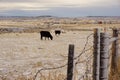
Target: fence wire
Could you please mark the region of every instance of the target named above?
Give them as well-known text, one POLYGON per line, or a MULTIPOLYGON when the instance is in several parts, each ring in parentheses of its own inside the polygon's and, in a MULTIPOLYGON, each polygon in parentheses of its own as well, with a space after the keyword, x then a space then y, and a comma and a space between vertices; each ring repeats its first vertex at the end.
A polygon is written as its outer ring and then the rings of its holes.
MULTIPOLYGON (((87 45, 88 45, 89 39, 93 34, 92 32, 91 34, 86 37, 86 41, 82 51, 81 50, 81 54, 80 52, 78 56, 74 58, 74 61, 77 60, 75 63, 75 66, 77 66, 77 64, 82 63, 88 62, 89 60, 93 58, 93 55, 90 55, 87 59, 80 61, 79 62, 79 57, 80 59, 81 55, 90 50, 93 49, 93 46, 89 47, 91 48, 86 49, 87 45)), ((42 68, 36 72, 33 78, 33 80, 36 80, 38 74, 42 72, 40 71, 44 71, 53 70, 60 69, 65 67, 69 64, 66 63, 66 64, 59 66, 55 67, 43 68, 42 68)), ((67 78, 63 79, 63 80, 67 80, 65 79, 67 78)), ((80 80, 80 79, 79 78, 79 80, 80 80)))

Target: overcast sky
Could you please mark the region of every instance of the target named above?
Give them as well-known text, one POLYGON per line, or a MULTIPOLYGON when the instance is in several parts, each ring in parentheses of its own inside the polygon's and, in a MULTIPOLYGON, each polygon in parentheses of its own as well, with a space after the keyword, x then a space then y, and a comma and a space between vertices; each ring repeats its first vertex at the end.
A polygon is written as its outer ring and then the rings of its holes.
POLYGON ((0 0, 0 16, 34 16, 49 15, 56 16, 67 17, 71 17, 88 16, 120 16, 120 0, 0 0))

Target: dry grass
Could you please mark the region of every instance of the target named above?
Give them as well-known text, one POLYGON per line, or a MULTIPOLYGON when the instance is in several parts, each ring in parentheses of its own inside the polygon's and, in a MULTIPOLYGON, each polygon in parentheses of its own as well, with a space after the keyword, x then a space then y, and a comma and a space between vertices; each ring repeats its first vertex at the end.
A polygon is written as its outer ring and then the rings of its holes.
MULTIPOLYGON (((77 56, 83 48, 79 46, 84 46, 86 38, 91 32, 75 31, 68 31, 70 32, 63 33, 59 36, 55 36, 55 35, 53 32, 52 34, 54 38, 54 40, 40 40, 40 36, 39 33, 11 33, 1 34, 0 37, 0 41, 2 46, 0 46, 1 55, 0 58, 0 77, 1 75, 0 80, 32 80, 33 78, 33 77, 37 71, 38 70, 44 67, 48 68, 60 66, 65 64, 67 60, 67 56, 68 44, 72 43, 75 44, 75 52, 76 52, 75 56, 77 56), (64 56, 61 56, 62 55, 64 56)), ((61 69, 57 72, 51 72, 54 70, 47 71, 45 74, 43 70, 41 76, 40 74, 36 77, 38 77, 38 80, 40 79, 43 80, 62 80, 67 76, 65 75, 67 70, 65 67, 65 69, 61 69)), ((79 73, 85 72, 84 71, 84 67, 79 68, 82 69, 79 73)), ((85 65, 81 65, 78 67, 83 66, 85 65)), ((90 41, 91 43, 91 38, 90 41)), ((91 44, 90 42, 89 45, 91 44)))
POLYGON ((35 68, 43 66, 42 62, 37 62, 33 64, 33 68, 35 68))
POLYGON ((49 75, 44 74, 40 74, 39 77, 41 80, 64 80, 66 77, 67 76, 62 73, 58 72, 54 71, 56 72, 51 71, 47 74, 49 75))
MULTIPOLYGON (((52 67, 59 66, 67 62, 66 61, 66 60, 68 45, 72 43, 73 44, 75 45, 75 56, 77 56, 83 48, 85 44, 87 36, 93 32, 88 31, 88 32, 78 31, 81 29, 83 30, 96 28, 101 27, 107 27, 105 26, 114 27, 112 26, 119 27, 120 25, 120 24, 100 24, 102 25, 96 24, 60 24, 58 25, 62 27, 61 28, 65 29, 65 33, 64 33, 59 36, 55 36, 53 32, 51 32, 54 38, 54 40, 53 41, 45 40, 41 41, 40 38, 39 33, 13 33, 0 34, 0 58, 0 80, 33 80, 36 70, 38 70, 38 68, 45 67, 52 67), (76 31, 71 31, 71 30, 75 30, 76 31), (64 56, 59 56, 62 55, 64 56), (11 72, 10 74, 8 73, 11 72)), ((30 30, 28 30, 28 32, 32 32, 33 28, 34 27, 46 28, 46 25, 43 26, 44 20, 42 23, 42 20, 35 20, 19 22, 15 21, 7 20, 9 21, 1 21, 0 24, 0 28, 17 28, 28 28, 29 26, 30 30)), ((63 69, 59 71, 42 71, 42 73, 39 73, 36 80, 64 80, 66 77, 66 73, 65 75, 66 70, 63 69)), ((82 65, 80 64, 76 72, 79 72, 74 75, 74 76, 83 75, 85 66, 84 64, 82 65)), ((118 72, 115 76, 111 76, 112 78, 112 80, 120 80, 118 77, 120 74, 120 60, 119 63, 118 68, 118 72)), ((92 39, 90 39, 89 42, 88 46, 92 46, 92 39)), ((34 28, 35 32, 37 32, 37 29, 40 29, 38 28, 34 28)), ((84 59, 85 58, 83 57, 88 55, 86 54, 81 57, 82 58, 84 59)), ((59 26, 55 26, 53 29, 56 27, 58 27, 59 26)), ((77 78, 73 80, 78 80, 77 78)), ((92 52, 87 52, 90 53, 92 52)), ((88 79, 83 79, 86 80, 88 79)))
POLYGON ((120 59, 119 57, 118 67, 118 71, 120 74, 120 59))
MULTIPOLYGON (((35 80, 63 80, 66 79, 66 75, 59 71, 50 71, 46 73, 39 73, 39 74, 36 78, 35 80)), ((26 75, 20 74, 22 75, 18 75, 13 78, 11 78, 8 76, 0 76, 0 80, 34 80, 33 78, 35 77, 32 75, 26 75)))
POLYGON ((118 61, 118 65, 116 70, 111 72, 113 74, 110 74, 109 79, 110 80, 120 80, 120 58, 118 61))

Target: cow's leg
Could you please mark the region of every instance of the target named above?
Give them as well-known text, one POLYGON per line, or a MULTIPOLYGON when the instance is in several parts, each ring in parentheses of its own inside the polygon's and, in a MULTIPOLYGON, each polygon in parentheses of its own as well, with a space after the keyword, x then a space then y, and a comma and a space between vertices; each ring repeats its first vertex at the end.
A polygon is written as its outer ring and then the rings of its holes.
POLYGON ((42 35, 41 37, 41 41, 43 39, 42 35))

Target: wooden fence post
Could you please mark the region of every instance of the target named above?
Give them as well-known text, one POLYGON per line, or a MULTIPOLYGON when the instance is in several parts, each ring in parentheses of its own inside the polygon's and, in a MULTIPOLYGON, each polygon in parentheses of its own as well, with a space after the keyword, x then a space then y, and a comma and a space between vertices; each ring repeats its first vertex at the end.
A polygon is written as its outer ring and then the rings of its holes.
POLYGON ((101 33, 100 36, 100 76, 99 80, 108 80, 108 69, 109 63, 108 65, 109 61, 109 37, 107 33, 101 33))
MULTIPOLYGON (((111 69, 109 70, 111 70, 110 74, 111 76, 115 75, 116 72, 117 74, 117 66, 118 62, 119 50, 119 40, 114 40, 112 44, 112 53, 111 57, 112 55, 111 60, 111 69)), ((117 29, 113 29, 113 36, 114 38, 118 38, 118 30, 117 29)))
POLYGON ((73 78, 73 69, 74 65, 73 67, 74 63, 74 45, 70 44, 69 47, 68 59, 68 63, 67 74, 67 80, 72 80, 73 78))
POLYGON ((93 57, 94 55, 93 64, 93 80, 99 80, 99 75, 100 61, 100 29, 96 29, 98 28, 94 29, 94 48, 93 57))

